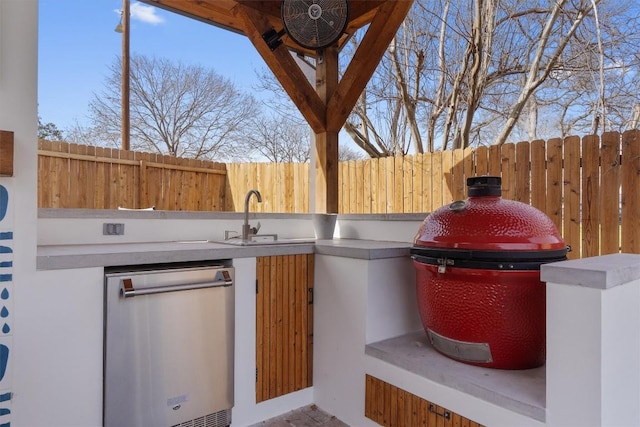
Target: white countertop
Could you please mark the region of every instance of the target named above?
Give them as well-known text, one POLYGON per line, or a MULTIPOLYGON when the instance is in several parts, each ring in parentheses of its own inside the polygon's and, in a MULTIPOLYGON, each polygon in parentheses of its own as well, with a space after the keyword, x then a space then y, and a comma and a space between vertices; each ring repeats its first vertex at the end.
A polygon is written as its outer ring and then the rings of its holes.
POLYGON ((238 246, 207 241, 186 241, 133 243, 58 245, 47 245, 39 246, 37 252, 37 269, 42 270, 66 269, 96 267, 198 261, 266 256, 315 253, 343 257, 362 259, 377 259, 409 256, 410 243, 402 242, 389 242, 349 239, 334 239, 303 243, 238 246))

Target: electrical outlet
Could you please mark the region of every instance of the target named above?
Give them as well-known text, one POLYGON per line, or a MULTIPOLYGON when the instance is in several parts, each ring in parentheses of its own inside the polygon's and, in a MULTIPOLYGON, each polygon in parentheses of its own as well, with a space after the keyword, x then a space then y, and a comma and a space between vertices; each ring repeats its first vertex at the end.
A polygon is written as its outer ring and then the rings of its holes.
POLYGON ((124 224, 122 223, 103 223, 103 235, 124 235, 124 224))

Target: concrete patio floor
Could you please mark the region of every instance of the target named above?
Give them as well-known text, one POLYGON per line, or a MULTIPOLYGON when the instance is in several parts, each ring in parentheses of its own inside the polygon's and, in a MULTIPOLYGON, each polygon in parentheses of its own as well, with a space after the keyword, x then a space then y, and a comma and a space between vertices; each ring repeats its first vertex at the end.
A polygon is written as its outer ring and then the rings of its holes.
POLYGON ((309 405, 286 413, 250 426, 251 427, 350 427, 338 419, 334 416, 327 413, 322 410, 315 405, 309 405))

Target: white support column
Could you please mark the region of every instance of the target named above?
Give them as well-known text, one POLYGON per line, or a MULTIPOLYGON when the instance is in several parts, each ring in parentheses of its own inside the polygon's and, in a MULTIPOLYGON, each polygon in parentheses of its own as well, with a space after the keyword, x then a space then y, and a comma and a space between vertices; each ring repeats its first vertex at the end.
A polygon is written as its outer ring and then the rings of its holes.
POLYGON ((640 255, 621 254, 603 256, 562 262, 541 266, 541 280, 547 283, 547 339, 546 388, 547 426, 640 426, 640 255))
POLYGON ((0 130, 13 132, 13 176, 0 178, 0 314, 0 425, 37 425, 22 421, 42 409, 34 405, 28 390, 29 385, 39 380, 33 375, 33 367, 27 366, 25 360, 29 355, 22 352, 26 345, 24 322, 28 307, 35 304, 27 296, 34 282, 36 251, 37 187, 37 52, 38 26, 38 0, 26 0, 12 1, 0 0, 0 130))

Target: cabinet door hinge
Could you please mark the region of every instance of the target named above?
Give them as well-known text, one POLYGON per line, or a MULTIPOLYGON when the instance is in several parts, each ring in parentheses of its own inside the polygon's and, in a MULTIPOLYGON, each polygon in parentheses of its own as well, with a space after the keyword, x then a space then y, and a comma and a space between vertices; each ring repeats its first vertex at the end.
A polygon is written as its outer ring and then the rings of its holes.
POLYGON ((314 303, 314 288, 308 288, 308 303, 309 305, 313 305, 314 303))
POLYGON ((255 284, 255 289, 257 295, 259 291, 259 283, 258 279, 256 279, 255 284))
POLYGON ((258 381, 258 369, 256 366, 255 373, 255 380, 257 384, 258 381))

